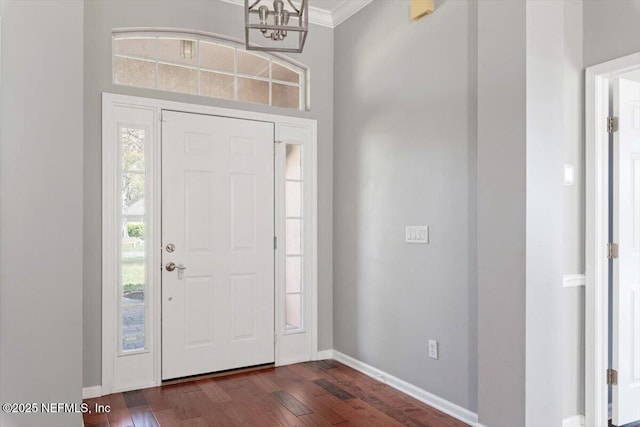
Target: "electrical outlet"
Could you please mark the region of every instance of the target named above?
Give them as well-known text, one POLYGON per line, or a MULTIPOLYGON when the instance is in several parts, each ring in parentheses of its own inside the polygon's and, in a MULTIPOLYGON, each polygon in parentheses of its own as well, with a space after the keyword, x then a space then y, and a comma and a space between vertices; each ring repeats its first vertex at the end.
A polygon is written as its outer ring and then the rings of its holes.
POLYGON ((428 342, 428 352, 429 358, 435 359, 439 359, 438 352, 438 342, 435 340, 431 340, 431 338, 428 342))

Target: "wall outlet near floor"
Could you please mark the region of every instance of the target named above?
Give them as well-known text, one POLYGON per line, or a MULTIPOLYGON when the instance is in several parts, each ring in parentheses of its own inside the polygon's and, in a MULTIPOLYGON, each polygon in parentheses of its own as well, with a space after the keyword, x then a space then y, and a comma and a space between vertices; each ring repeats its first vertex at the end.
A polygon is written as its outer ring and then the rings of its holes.
POLYGON ((435 359, 439 359, 438 352, 438 342, 435 340, 431 340, 431 338, 428 342, 428 354, 429 358, 435 359))

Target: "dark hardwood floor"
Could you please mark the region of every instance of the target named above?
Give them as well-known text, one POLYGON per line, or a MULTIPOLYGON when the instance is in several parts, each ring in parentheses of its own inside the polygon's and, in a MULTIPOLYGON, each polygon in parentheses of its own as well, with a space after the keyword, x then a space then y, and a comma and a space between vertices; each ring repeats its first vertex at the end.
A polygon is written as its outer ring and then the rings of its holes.
POLYGON ((262 427, 325 426, 337 425, 341 427, 356 426, 368 427, 405 426, 457 427, 465 424, 390 387, 335 361, 327 360, 266 369, 213 378, 202 379, 135 391, 114 394, 84 401, 93 408, 96 403, 111 405, 111 413, 93 413, 84 415, 85 427, 219 427, 250 426, 262 427))

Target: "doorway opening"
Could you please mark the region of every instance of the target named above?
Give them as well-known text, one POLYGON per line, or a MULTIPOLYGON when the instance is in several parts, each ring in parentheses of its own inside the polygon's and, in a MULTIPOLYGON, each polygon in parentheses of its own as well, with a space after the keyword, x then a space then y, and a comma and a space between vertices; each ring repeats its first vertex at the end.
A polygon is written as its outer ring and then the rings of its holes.
POLYGON ((317 357, 317 151, 316 146, 317 124, 314 120, 103 93, 103 230, 102 383, 99 395, 157 386, 165 380, 272 363, 278 366, 312 360, 317 357))
POLYGON ((585 425, 603 427, 610 425, 623 426, 640 422, 640 53, 588 68, 586 76, 586 179, 586 237, 585 378, 585 425))

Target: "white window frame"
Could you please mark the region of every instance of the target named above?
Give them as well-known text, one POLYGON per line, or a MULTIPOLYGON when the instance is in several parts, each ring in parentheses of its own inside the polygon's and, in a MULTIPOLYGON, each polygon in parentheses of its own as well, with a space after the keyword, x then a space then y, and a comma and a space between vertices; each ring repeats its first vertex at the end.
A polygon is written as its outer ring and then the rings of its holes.
POLYGON ((606 120, 609 115, 609 82, 620 75, 640 68, 640 52, 586 68, 586 101, 585 105, 586 141, 586 196, 585 265, 586 287, 585 310, 585 425, 595 427, 608 427, 608 387, 606 383, 606 371, 608 364, 608 260, 606 254, 608 239, 609 214, 608 210, 609 192, 608 182, 609 176, 608 152, 609 138, 606 128, 606 120))
MULTIPOLYGON (((199 58, 197 65, 190 65, 179 63, 175 63, 155 57, 155 58, 131 57, 129 58, 156 63, 156 87, 150 90, 165 91, 158 88, 158 64, 161 63, 194 69, 201 70, 234 76, 234 100, 200 95, 199 78, 198 76, 198 94, 186 94, 193 96, 201 96, 207 98, 220 99, 237 102, 245 102, 238 100, 238 78, 245 78, 269 82, 269 104, 256 103, 272 107, 272 83, 290 86, 299 87, 299 107, 290 109, 297 111, 308 111, 310 107, 310 91, 309 84, 310 71, 308 67, 301 63, 278 53, 264 53, 247 51, 243 40, 223 35, 201 31, 160 28, 119 28, 112 31, 112 84, 119 85, 115 80, 115 56, 123 57, 130 57, 125 55, 116 55, 115 48, 115 40, 122 37, 159 38, 186 39, 214 43, 227 46, 234 49, 235 61, 235 68, 233 73, 210 70, 201 67, 199 58), (269 61, 269 78, 246 75, 238 73, 237 64, 237 51, 261 57, 269 61), (273 63, 289 68, 293 68, 300 73, 300 81, 298 85, 289 82, 272 79, 272 67, 273 63)), ((276 108, 289 108, 276 106, 276 108)), ((123 85, 127 87, 138 87, 132 86, 123 85)))
MULTIPOLYGON (((270 122, 275 124, 275 140, 283 143, 275 143, 275 208, 276 218, 275 233, 280 243, 275 253, 275 365, 279 366, 318 359, 317 308, 317 124, 316 120, 190 104, 154 99, 104 93, 102 98, 102 180, 103 202, 102 267, 102 387, 95 395, 101 395, 161 385, 161 300, 160 296, 161 276, 159 268, 147 267, 147 294, 145 300, 147 312, 147 351, 119 353, 118 329, 120 322, 118 317, 119 275, 119 237, 118 213, 121 206, 118 181, 119 141, 116 134, 120 120, 118 111, 144 111, 151 119, 146 123, 151 131, 145 142, 146 153, 147 191, 145 198, 148 209, 145 229, 148 248, 146 264, 150 266, 161 266, 160 244, 161 240, 161 176, 160 172, 161 158, 161 117, 164 110, 270 122), (285 334, 284 227, 284 166, 286 159, 285 145, 288 141, 303 144, 303 199, 305 215, 303 219, 304 237, 303 281, 305 286, 304 314, 305 330, 285 334)), ((146 125, 129 119, 127 125, 146 125)))

